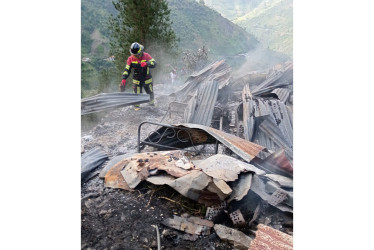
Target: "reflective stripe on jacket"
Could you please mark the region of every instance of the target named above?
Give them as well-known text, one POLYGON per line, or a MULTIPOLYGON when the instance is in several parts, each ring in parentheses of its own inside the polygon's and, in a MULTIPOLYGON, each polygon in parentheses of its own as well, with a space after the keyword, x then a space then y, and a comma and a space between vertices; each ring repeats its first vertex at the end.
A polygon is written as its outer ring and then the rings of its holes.
POLYGON ((136 57, 132 55, 128 58, 126 68, 125 66, 125 70, 123 73, 123 79, 127 79, 128 78, 130 73, 131 73, 131 69, 134 69, 133 76, 133 83, 138 85, 141 81, 145 81, 146 85, 152 82, 152 77, 150 72, 150 68, 155 68, 156 66, 156 62, 148 53, 144 52, 141 58, 136 58, 136 57), (143 68, 140 66, 141 62, 147 62, 148 66, 143 68))

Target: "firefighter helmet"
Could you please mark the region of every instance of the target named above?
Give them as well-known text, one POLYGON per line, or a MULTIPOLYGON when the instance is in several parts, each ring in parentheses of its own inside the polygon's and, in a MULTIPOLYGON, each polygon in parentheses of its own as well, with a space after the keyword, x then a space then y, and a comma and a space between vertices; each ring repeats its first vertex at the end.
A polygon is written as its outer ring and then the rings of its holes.
POLYGON ((145 47, 140 44, 136 42, 135 42, 131 44, 130 49, 130 53, 133 55, 140 55, 144 49, 144 48, 145 47))

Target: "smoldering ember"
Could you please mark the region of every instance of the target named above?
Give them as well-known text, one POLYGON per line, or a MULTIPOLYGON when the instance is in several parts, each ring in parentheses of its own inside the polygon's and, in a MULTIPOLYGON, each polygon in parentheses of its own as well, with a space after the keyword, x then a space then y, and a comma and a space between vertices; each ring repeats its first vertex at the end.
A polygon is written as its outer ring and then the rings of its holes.
POLYGON ((231 67, 224 60, 213 63, 188 77, 184 84, 172 86, 155 85, 156 106, 148 106, 148 94, 138 95, 124 93, 101 94, 82 100, 82 114, 100 112, 102 118, 94 128, 82 133, 81 206, 81 249, 293 249, 293 64, 289 62, 264 71, 249 72, 233 79, 231 67), (132 108, 133 104, 140 104, 141 108, 138 112, 132 108))

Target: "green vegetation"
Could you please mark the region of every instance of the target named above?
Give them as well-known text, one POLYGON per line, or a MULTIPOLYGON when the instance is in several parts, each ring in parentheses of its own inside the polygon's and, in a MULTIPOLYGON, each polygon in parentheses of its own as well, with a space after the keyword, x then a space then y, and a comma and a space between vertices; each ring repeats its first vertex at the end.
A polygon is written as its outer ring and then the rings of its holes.
POLYGON ((229 0, 231 1, 223 0, 204 0, 206 6, 213 9, 222 14, 222 16, 230 20, 233 20, 239 17, 243 16, 252 10, 260 4, 263 0, 229 0))
POLYGON ((219 12, 226 18, 243 28, 249 33, 255 36, 263 45, 265 47, 275 51, 283 53, 292 58, 293 53, 293 9, 292 0, 232 0, 228 1, 224 0, 205 0, 205 5, 219 12))
POLYGON ((245 28, 249 32, 257 37, 259 41, 261 41, 264 46, 276 51, 289 55, 292 59, 293 53, 293 0, 267 0, 269 1, 264 1, 253 10, 247 14, 233 21, 235 23, 245 28))
POLYGON ((117 2, 112 2, 119 14, 115 16, 111 15, 109 22, 111 53, 116 58, 124 58, 124 60, 114 60, 119 73, 122 73, 126 65, 126 60, 130 55, 129 49, 131 44, 134 42, 138 42, 144 46, 146 51, 151 54, 158 64, 162 65, 160 59, 162 51, 167 51, 170 55, 176 45, 176 36, 171 27, 170 12, 166 0, 117 0, 117 2))
MULTIPOLYGON (((145 51, 150 53, 154 57, 158 64, 157 68, 151 72, 156 82, 162 82, 157 79, 159 75, 166 75, 170 70, 169 64, 179 69, 183 64, 183 52, 189 51, 195 53, 204 46, 209 50, 208 57, 208 63, 217 60, 226 59, 231 66, 241 66, 245 61, 245 57, 237 55, 256 50, 260 46, 258 40, 239 26, 229 21, 216 11, 206 6, 212 1, 204 0, 205 4, 201 1, 189 0, 173 0, 161 1, 168 3, 170 20, 153 18, 158 24, 170 21, 171 27, 177 37, 177 59, 170 50, 158 49, 166 46, 158 43, 153 44, 148 41, 158 40, 157 35, 162 36, 166 35, 155 28, 153 33, 145 33, 141 36, 137 37, 138 32, 112 33, 108 26, 111 14, 114 22, 119 14, 111 0, 82 0, 82 31, 81 50, 82 58, 87 57, 92 59, 88 62, 82 62, 81 71, 82 98, 103 92, 110 92, 117 91, 124 68, 121 68, 128 56, 130 43, 137 41, 145 45, 145 51), (110 53, 110 41, 116 43, 115 39, 109 39, 111 34, 117 34, 127 41, 122 43, 120 39, 115 46, 120 51, 110 53), (117 53, 114 62, 103 60, 117 53), (157 37, 155 39, 149 39, 148 35, 157 37)), ((231 0, 233 6, 239 6, 240 1, 245 3, 249 1, 231 0)), ((144 11, 138 7, 132 12, 139 16, 144 11)), ((268 57, 279 57, 272 52, 268 52, 268 57)), ((216 0, 217 4, 225 5, 225 1, 216 0)), ((253 0, 251 7, 261 0, 253 0)), ((245 8, 235 7, 235 9, 245 10, 245 8)), ((131 88, 131 83, 125 86, 131 88)), ((113 32, 117 28, 112 26, 113 32)), ((149 25, 149 21, 145 26, 149 25)))
POLYGON ((172 26, 180 40, 179 47, 184 50, 188 49, 195 50, 203 46, 209 47, 210 55, 215 59, 247 52, 255 47, 259 43, 256 39, 241 28, 224 18, 217 12, 193 0, 169 0, 169 6, 171 10, 171 18, 173 22, 172 26))

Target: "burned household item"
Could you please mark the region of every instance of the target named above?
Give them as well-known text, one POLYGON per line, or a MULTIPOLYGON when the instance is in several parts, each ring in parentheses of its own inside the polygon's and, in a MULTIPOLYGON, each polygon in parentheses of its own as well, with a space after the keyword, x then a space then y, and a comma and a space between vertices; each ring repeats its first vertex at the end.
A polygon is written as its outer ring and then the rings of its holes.
MULTIPOLYGON (((196 124, 183 124, 175 125, 161 124, 149 122, 142 122, 138 128, 138 153, 146 144, 161 149, 184 149, 206 144, 216 144, 216 151, 213 153, 217 153, 218 146, 218 142, 224 145, 244 160, 249 162, 263 151, 266 151, 266 148, 238 137, 210 127, 196 124), (160 126, 160 128, 143 140, 140 140, 141 136, 141 126, 146 123, 152 124, 160 126)), ((193 151, 197 152, 199 150, 195 148, 193 151)))

